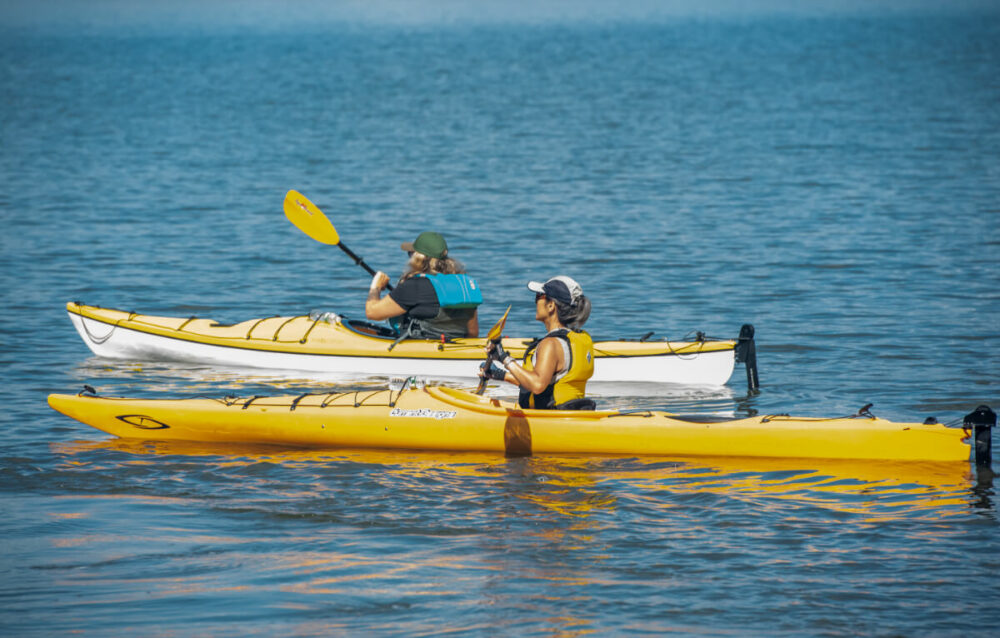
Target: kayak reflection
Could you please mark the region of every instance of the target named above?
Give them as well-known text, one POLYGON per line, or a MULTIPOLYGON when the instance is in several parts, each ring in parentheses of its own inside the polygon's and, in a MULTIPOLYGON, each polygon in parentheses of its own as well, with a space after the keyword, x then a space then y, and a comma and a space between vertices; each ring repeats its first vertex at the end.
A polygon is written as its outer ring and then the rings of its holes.
MULTIPOLYGON (((162 361, 116 360, 90 356, 74 366, 74 376, 82 382, 93 383, 100 382, 107 392, 125 393, 148 392, 163 395, 214 393, 237 386, 241 392, 253 391, 259 386, 263 391, 276 389, 300 391, 373 389, 383 387, 397 377, 351 373, 317 373, 305 376, 298 370, 256 370, 224 366, 162 361)), ((588 395, 598 399, 601 409, 624 409, 634 407, 633 397, 647 398, 642 407, 652 409, 668 409, 674 411, 697 411, 733 415, 733 404, 740 395, 729 386, 707 386, 645 382, 592 381, 588 382, 588 395)), ((487 396, 508 398, 518 396, 517 388, 509 384, 491 384, 486 391, 487 396)), ((470 387, 467 378, 435 378, 435 383, 461 388, 470 387)))
MULTIPOLYGON (((133 466, 164 465, 166 457, 173 457, 186 469, 193 460, 240 475, 240 468, 269 463, 284 470, 307 470, 311 479, 342 466, 365 466, 364 473, 376 472, 389 479, 421 484, 433 492, 436 486, 446 492, 454 488, 447 481, 487 483, 474 491, 501 492, 535 506, 535 513, 549 512, 568 519, 598 519, 615 514, 624 498, 630 507, 650 508, 666 516, 692 498, 716 497, 723 508, 727 502, 753 503, 754 508, 776 509, 788 506, 810 506, 882 521, 918 515, 938 518, 968 513, 969 506, 992 509, 990 489, 977 480, 967 463, 947 462, 842 461, 815 459, 548 456, 513 458, 491 453, 372 450, 300 450, 272 446, 113 439, 96 442, 53 443, 53 452, 65 456, 67 463, 79 467, 79 457, 89 457, 88 465, 111 462, 133 466), (105 452, 125 453, 127 457, 106 458, 105 452)), ((331 489, 322 479, 307 488, 317 498, 331 489)), ((528 516, 522 509, 513 515, 528 516)))

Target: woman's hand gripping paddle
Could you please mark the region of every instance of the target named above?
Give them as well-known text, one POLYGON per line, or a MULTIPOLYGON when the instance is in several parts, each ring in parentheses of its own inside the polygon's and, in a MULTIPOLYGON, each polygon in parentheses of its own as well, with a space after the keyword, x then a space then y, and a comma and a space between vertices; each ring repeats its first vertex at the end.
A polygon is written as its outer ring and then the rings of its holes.
MULTIPOLYGON (((342 243, 336 229, 324 214, 308 198, 294 190, 290 190, 287 194, 284 203, 284 212, 289 221, 305 234, 317 241, 325 244, 338 246, 360 266, 373 276, 377 273, 357 255, 342 243)), ((387 290, 392 290, 392 285, 386 285, 387 290)))
MULTIPOLYGON (((509 305, 505 312, 498 322, 490 329, 486 336, 488 342, 496 344, 500 342, 502 338, 502 332, 511 307, 509 305)), ((475 394, 481 395, 484 393, 488 380, 487 378, 483 377, 480 382, 475 394)), ((487 356, 484 369, 488 371, 494 360, 494 349, 487 356)))

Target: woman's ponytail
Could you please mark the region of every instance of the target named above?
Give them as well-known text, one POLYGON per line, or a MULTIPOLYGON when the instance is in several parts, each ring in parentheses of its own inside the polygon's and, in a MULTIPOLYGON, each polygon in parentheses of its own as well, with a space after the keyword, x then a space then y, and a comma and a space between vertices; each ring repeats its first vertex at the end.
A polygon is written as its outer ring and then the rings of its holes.
POLYGON ((581 294, 574 304, 568 305, 555 301, 558 319, 563 325, 572 330, 577 331, 581 331, 582 327, 589 317, 591 312, 591 304, 588 298, 581 294))

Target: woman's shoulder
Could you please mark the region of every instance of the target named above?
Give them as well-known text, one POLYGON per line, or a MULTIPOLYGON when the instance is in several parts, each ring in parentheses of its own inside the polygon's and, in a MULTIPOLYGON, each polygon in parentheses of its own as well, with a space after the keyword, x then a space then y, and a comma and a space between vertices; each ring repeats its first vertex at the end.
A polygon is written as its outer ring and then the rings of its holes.
POLYGON ((389 294, 398 302, 404 301, 413 304, 437 299, 434 291, 433 286, 427 278, 422 276, 413 276, 405 279, 397 283, 394 288, 389 294))
POLYGON ((554 334, 550 333, 542 338, 541 339, 538 345, 539 349, 550 349, 555 348, 562 349, 563 345, 568 342, 568 338, 565 332, 558 332, 554 334))
POLYGON ((420 273, 406 278, 398 283, 396 287, 398 288, 421 289, 428 287, 432 287, 432 285, 426 274, 420 273))

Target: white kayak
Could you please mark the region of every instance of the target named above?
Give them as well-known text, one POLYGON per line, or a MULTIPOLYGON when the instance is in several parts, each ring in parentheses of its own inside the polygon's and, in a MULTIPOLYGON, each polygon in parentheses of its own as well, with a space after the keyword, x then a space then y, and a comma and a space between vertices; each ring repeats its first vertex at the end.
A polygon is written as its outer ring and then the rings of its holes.
MULTIPOLYGON (((186 362, 221 366, 293 371, 312 373, 375 376, 419 376, 429 378, 474 379, 484 355, 485 338, 463 338, 442 342, 424 339, 397 340, 397 336, 389 327, 325 313, 321 316, 276 316, 223 325, 207 318, 151 316, 71 302, 67 304, 68 317, 94 355, 114 359, 186 362)), ((749 387, 756 388, 756 360, 752 326, 744 325, 739 338, 727 340, 661 341, 627 340, 595 341, 595 370, 591 382, 647 382, 721 387, 728 382, 738 361, 746 363, 749 387)), ((502 346, 515 357, 522 356, 530 339, 504 337, 502 346)))

